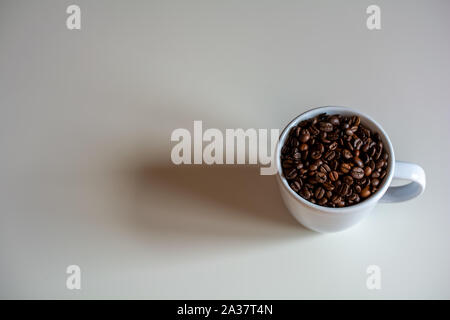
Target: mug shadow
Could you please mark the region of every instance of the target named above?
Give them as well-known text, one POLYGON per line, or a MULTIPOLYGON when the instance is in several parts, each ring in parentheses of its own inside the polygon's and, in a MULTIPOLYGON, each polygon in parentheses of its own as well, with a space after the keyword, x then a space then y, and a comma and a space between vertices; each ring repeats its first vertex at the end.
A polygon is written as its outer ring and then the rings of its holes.
POLYGON ((173 243, 197 240, 202 242, 218 240, 222 241, 260 241, 264 242, 283 239, 298 239, 317 235, 318 234, 305 228, 292 217, 282 202, 275 176, 260 176, 258 166, 204 165, 172 165, 148 163, 134 167, 132 174, 134 187, 135 207, 132 218, 135 227, 151 236, 154 241, 155 234, 159 240, 173 243))

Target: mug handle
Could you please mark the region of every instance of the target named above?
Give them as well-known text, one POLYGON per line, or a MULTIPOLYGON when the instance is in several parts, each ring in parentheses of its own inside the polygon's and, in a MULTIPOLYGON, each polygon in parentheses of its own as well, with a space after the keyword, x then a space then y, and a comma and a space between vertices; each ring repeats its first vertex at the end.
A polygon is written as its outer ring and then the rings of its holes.
POLYGON ((412 182, 402 186, 389 187, 386 192, 380 200, 380 202, 387 203, 400 202, 412 199, 420 195, 424 192, 426 184, 426 176, 423 168, 416 164, 400 161, 396 161, 394 171, 394 179, 404 179, 412 182))

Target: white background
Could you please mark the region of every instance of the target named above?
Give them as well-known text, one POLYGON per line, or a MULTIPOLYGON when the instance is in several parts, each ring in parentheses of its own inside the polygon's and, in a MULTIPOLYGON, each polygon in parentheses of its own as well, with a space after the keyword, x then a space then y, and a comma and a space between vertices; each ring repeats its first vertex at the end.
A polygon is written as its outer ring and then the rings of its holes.
POLYGON ((0 298, 249 298, 274 299, 327 298, 450 298, 449 197, 450 193, 449 138, 450 104, 450 1, 194 1, 76 1, 82 11, 82 30, 68 31, 65 24, 68 1, 0 1, 0 298), (401 204, 379 205, 368 219, 353 229, 338 234, 320 235, 306 230, 294 221, 281 202, 274 176, 260 176, 257 166, 172 166, 170 135, 176 127, 192 130, 193 120, 202 120, 205 128, 283 128, 292 118, 313 106, 346 105, 371 115, 385 128, 393 142, 397 159, 419 163, 427 173, 427 190, 420 198, 401 204), (78 264, 82 271, 82 290, 69 291, 65 287, 67 265, 78 264), (375 3, 381 7, 382 31, 369 31, 366 27, 366 7, 375 3), (366 268, 373 263, 381 267, 383 289, 371 291, 366 288, 366 268))

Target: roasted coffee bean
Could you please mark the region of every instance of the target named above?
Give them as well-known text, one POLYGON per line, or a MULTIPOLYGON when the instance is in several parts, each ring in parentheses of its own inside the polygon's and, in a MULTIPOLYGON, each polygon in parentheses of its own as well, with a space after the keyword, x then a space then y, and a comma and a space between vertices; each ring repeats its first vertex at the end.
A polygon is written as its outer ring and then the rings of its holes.
POLYGON ((288 172, 287 177, 289 179, 294 179, 297 175, 297 171, 295 167, 294 169, 292 169, 288 172))
POLYGON ((325 149, 324 145, 321 143, 317 143, 319 144, 315 145, 315 149, 319 151, 321 152, 319 153, 324 153, 325 149))
POLYGON ((298 193, 297 192, 300 190, 301 186, 299 182, 297 181, 295 181, 291 183, 290 186, 294 191, 294 192, 298 193))
POLYGON ((337 131, 331 132, 330 131, 327 135, 327 138, 332 141, 338 140, 340 136, 340 132, 336 130, 337 131))
POLYGON ((322 154, 319 150, 316 150, 311 153, 311 158, 315 160, 321 158, 322 154))
POLYGON ((335 181, 339 178, 339 176, 338 172, 334 171, 331 171, 329 174, 329 179, 334 182, 335 181))
POLYGON ((360 123, 360 118, 357 116, 352 116, 351 121, 352 125, 358 127, 360 123))
POLYGON ((323 162, 321 159, 318 159, 313 162, 313 163, 319 167, 320 166, 324 163, 323 162))
POLYGON ((337 142, 333 142, 328 146, 329 150, 334 150, 336 149, 338 145, 337 142))
POLYGON ((361 139, 357 138, 354 141, 353 145, 356 150, 359 150, 362 145, 362 143, 363 143, 361 139))
POLYGON ((315 136, 319 134, 320 133, 319 129, 316 128, 314 124, 312 125, 311 125, 309 129, 308 129, 311 135, 315 136))
POLYGON ((307 142, 310 138, 310 134, 308 130, 304 129, 301 132, 300 138, 299 138, 302 143, 303 143, 307 142))
POLYGON ((356 155, 353 159, 354 163, 359 167, 363 167, 364 165, 363 161, 357 156, 356 155))
POLYGON ((305 199, 316 204, 333 208, 339 208, 354 205, 363 201, 378 190, 389 169, 389 155, 384 147, 379 133, 371 131, 361 123, 361 119, 357 116, 328 115, 323 113, 313 118, 302 121, 290 131, 282 148, 280 157, 284 176, 287 180, 291 189, 305 199))
POLYGON ((337 191, 341 196, 346 196, 349 191, 350 186, 345 183, 342 183, 339 187, 337 191))
POLYGON ((320 183, 322 183, 326 182, 327 178, 327 177, 326 173, 321 172, 317 172, 315 176, 316 180, 320 183))
POLYGON ((366 142, 363 146, 362 145, 361 151, 366 153, 369 149, 369 143, 366 142))
POLYGON ((343 173, 348 173, 351 169, 351 165, 347 163, 342 163, 340 167, 340 171, 343 173))
POLYGON ((308 200, 311 196, 311 192, 306 188, 302 188, 300 192, 300 194, 304 199, 308 200))
POLYGON ((320 168, 321 171, 327 173, 331 171, 331 168, 327 165, 329 164, 322 164, 320 168))
POLYGON ((309 152, 307 149, 306 151, 304 151, 300 154, 302 154, 302 160, 305 160, 303 161, 307 160, 309 152))
POLYGON ((376 168, 378 169, 384 166, 384 160, 380 159, 382 160, 378 160, 376 163, 376 168))
POLYGON ((353 155, 349 150, 345 149, 342 152, 342 154, 345 159, 349 159, 353 157, 353 155))
POLYGON ((365 188, 361 190, 361 194, 360 192, 361 197, 366 198, 371 194, 369 187, 370 186, 366 186, 365 188))
POLYGON ((331 182, 325 181, 327 182, 323 183, 323 187, 328 191, 330 191, 334 190, 335 187, 334 186, 331 182))
POLYGON ((380 173, 376 171, 377 172, 373 172, 371 175, 372 178, 379 178, 380 177, 380 173))
POLYGON ((290 168, 294 165, 294 161, 290 159, 283 161, 282 165, 284 169, 285 168, 290 168))
POLYGON ((379 184, 380 183, 379 179, 375 179, 371 180, 371 185, 375 187, 377 187, 379 184))
POLYGON ((354 167, 352 170, 351 174, 354 179, 362 179, 364 176, 364 170, 360 167, 354 167))
POLYGON ((332 116, 329 118, 329 122, 334 126, 339 126, 340 122, 339 117, 337 116, 332 116))
POLYGON ((329 151, 325 153, 324 158, 324 159, 328 161, 332 160, 335 156, 336 155, 335 151, 331 150, 329 150, 329 151))
POLYGON ((331 199, 331 201, 335 204, 339 203, 342 199, 341 198, 339 195, 334 195, 331 199))
POLYGON ((353 183, 353 179, 352 177, 347 175, 348 176, 344 176, 343 178, 343 182, 349 185, 352 185, 353 183))
POLYGON ((319 129, 322 131, 329 132, 333 131, 333 125, 329 122, 320 122, 319 125, 319 129))
POLYGON ((321 187, 317 187, 315 191, 315 194, 314 195, 317 200, 319 200, 323 198, 325 194, 325 190, 321 187))

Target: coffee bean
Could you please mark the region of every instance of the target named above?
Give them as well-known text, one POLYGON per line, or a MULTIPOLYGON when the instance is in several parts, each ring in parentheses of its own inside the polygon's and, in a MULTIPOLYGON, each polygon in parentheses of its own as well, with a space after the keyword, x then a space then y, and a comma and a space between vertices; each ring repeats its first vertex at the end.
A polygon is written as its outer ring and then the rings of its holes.
POLYGON ((370 186, 366 186, 365 188, 361 190, 361 194, 360 192, 361 197, 366 198, 371 194, 369 187, 370 186))
POLYGON ((350 188, 348 184, 344 183, 343 183, 339 186, 338 190, 337 190, 340 195, 343 196, 347 195, 348 191, 349 193, 349 188, 350 188))
POLYGON ((322 131, 329 132, 333 131, 333 125, 329 122, 320 122, 319 125, 320 130, 322 131))
POLYGON ((297 171, 295 167, 294 169, 290 170, 286 177, 289 179, 294 179, 297 175, 297 171))
POLYGON ((356 155, 353 159, 355 163, 357 166, 362 168, 364 165, 362 160, 357 156, 356 155))
POLYGON ((311 196, 311 192, 306 188, 302 188, 300 192, 300 194, 304 199, 308 200, 311 196))
POLYGON ((375 179, 371 180, 371 185, 375 187, 377 187, 379 184, 380 183, 379 179, 375 179))
POLYGON ((351 169, 351 165, 346 163, 342 163, 340 167, 340 171, 343 173, 348 173, 351 169))
POLYGON ((291 189, 305 199, 316 204, 333 208, 339 208, 359 203, 377 191, 386 175, 389 168, 389 154, 385 149, 379 133, 373 132, 364 126, 358 116, 328 115, 323 113, 313 118, 301 121, 298 125, 292 128, 281 150, 280 158, 284 176, 287 180, 291 189))
POLYGON ((353 125, 354 126, 358 127, 360 123, 360 117, 356 116, 352 116, 351 121, 351 122, 353 125))
POLYGON ((300 145, 300 151, 304 151, 308 150, 308 146, 309 148, 308 144, 304 143, 300 145))
POLYGON ((331 201, 335 204, 339 203, 342 199, 341 198, 339 195, 334 195, 331 199, 331 201))
POLYGON ((317 159, 321 158, 322 154, 320 151, 316 150, 311 153, 311 158, 316 160, 317 159))
POLYGON ((309 129, 308 129, 311 135, 315 136, 319 134, 320 133, 319 129, 316 128, 314 124, 312 125, 311 125, 309 129))
POLYGON ((339 178, 339 176, 338 172, 334 171, 331 171, 329 174, 329 179, 334 182, 335 181, 339 178))
POLYGON ((328 161, 332 160, 335 156, 336 155, 335 151, 331 150, 329 150, 329 151, 325 153, 324 158, 324 159, 328 161))
POLYGON ((330 149, 328 150, 335 150, 336 149, 338 145, 337 142, 334 142, 330 144, 328 148, 330 149))
POLYGON ((317 200, 319 200, 323 198, 325 194, 325 190, 321 187, 317 187, 315 191, 315 194, 314 195, 317 200))
POLYGON ((381 159, 377 161, 376 164, 376 168, 378 169, 384 166, 384 162, 385 164, 384 160, 381 159))
POLYGON ((353 179, 352 177, 347 175, 348 176, 344 176, 343 178, 343 182, 346 184, 351 185, 353 184, 353 179))
POLYGON ((352 170, 351 174, 354 179, 362 179, 364 176, 364 170, 360 167, 354 167, 352 170))
POLYGON ((334 190, 335 186, 334 188, 334 185, 330 182, 327 181, 323 183, 323 187, 328 191, 330 191, 334 190))
POLYGON ((363 143, 361 139, 357 138, 356 140, 355 138, 353 145, 355 149, 359 150, 362 145, 362 143, 363 143))
POLYGON ((297 181, 293 181, 290 185, 290 187, 295 191, 293 192, 297 192, 296 193, 300 190, 301 186, 299 182, 297 181))
POLYGON ((282 164, 283 168, 290 168, 294 165, 294 161, 289 159, 284 161, 283 162, 282 164))
POLYGON ((333 117, 332 115, 329 119, 329 122, 334 126, 339 126, 340 122, 339 117, 335 115, 333 117))
POLYGON ((327 177, 326 173, 321 172, 317 172, 315 176, 317 181, 320 183, 324 183, 327 179, 327 177))
POLYGON ((353 157, 353 155, 349 150, 345 149, 342 152, 343 157, 347 159, 349 159, 353 157))
POLYGON ((301 131, 300 140, 300 141, 304 143, 308 141, 310 138, 310 134, 308 130, 304 129, 301 131))

